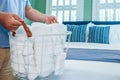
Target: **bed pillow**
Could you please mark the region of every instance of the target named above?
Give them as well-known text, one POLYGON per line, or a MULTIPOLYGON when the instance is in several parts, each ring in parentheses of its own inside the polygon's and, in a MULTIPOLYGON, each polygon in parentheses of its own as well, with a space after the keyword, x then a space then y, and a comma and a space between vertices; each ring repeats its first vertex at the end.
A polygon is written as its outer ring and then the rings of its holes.
POLYGON ((109 37, 109 44, 116 44, 114 45, 119 44, 120 44, 120 24, 114 24, 108 25, 110 24, 104 25, 95 25, 94 23, 90 22, 87 26, 86 37, 86 41, 88 41, 89 31, 89 27, 95 26, 99 27, 103 27, 110 26, 109 37))
POLYGON ((72 32, 70 40, 70 42, 85 42, 86 34, 86 29, 87 25, 67 25, 67 30, 72 32))
POLYGON ((89 31, 88 42, 97 43, 102 43, 109 44, 109 34, 110 26, 103 26, 105 27, 98 26, 100 27, 96 26, 92 26, 94 27, 89 27, 89 31))
POLYGON ((110 38, 110 44, 120 44, 120 25, 111 25, 110 28, 110 35, 109 40, 110 38))

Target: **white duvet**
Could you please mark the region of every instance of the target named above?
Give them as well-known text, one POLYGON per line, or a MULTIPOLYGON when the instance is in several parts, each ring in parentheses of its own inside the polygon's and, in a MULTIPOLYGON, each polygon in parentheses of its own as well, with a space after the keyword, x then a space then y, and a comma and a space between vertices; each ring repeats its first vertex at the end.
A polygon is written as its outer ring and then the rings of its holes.
POLYGON ((12 64, 13 72, 14 70, 14 75, 25 76, 23 77, 27 76, 29 79, 30 80, 34 80, 37 76, 44 77, 48 76, 54 72, 56 74, 54 75, 59 75, 63 73, 64 66, 64 62, 66 55, 66 53, 64 53, 64 49, 66 37, 66 31, 67 29, 65 25, 61 24, 49 24, 49 25, 41 23, 34 23, 29 27, 32 32, 32 36, 33 35, 31 38, 27 38, 26 34, 22 26, 16 31, 16 37, 13 37, 10 33, 10 43, 12 64), (63 35, 60 35, 61 34, 63 35))
POLYGON ((120 50, 120 44, 104 44, 98 43, 94 43, 80 42, 69 42, 65 45, 69 48, 77 48, 90 49, 102 49, 115 50, 120 50))

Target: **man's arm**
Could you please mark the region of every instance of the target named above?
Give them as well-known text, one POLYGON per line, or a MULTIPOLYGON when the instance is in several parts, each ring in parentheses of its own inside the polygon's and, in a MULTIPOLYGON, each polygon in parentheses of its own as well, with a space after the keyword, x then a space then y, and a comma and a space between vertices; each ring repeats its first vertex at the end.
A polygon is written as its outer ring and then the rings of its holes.
POLYGON ((45 22, 49 24, 52 23, 56 23, 57 21, 56 17, 52 16, 49 16, 38 11, 34 9, 30 6, 27 6, 25 10, 27 11, 25 13, 27 18, 33 21, 40 22, 45 22))
POLYGON ((2 22, 4 17, 4 13, 2 12, 0 12, 0 25, 2 22))

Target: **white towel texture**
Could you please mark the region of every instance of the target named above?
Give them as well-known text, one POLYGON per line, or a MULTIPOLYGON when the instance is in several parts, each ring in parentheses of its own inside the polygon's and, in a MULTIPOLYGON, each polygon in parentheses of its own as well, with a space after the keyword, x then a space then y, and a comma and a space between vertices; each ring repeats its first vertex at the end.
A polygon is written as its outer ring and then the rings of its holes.
POLYGON ((22 26, 16 31, 16 35, 14 38, 10 32, 10 44, 11 52, 12 66, 14 73, 14 75, 18 75, 22 74, 26 75, 29 79, 30 80, 34 80, 37 76, 42 77, 46 77, 53 73, 56 75, 59 75, 63 73, 64 67, 64 61, 66 57, 66 53, 64 52, 64 48, 66 39, 66 35, 67 27, 65 25, 56 23, 54 24, 47 24, 35 22, 30 26, 29 27, 32 32, 32 36, 31 38, 27 38, 26 34, 22 26))

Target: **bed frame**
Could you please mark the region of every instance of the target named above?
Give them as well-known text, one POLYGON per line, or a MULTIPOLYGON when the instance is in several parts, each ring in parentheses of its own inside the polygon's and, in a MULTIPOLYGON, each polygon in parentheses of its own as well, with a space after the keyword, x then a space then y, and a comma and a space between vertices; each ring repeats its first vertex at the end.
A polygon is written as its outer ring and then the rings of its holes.
POLYGON ((68 24, 81 25, 85 25, 86 23, 86 25, 91 22, 97 25, 109 25, 120 24, 120 21, 64 21, 63 24, 68 24))

